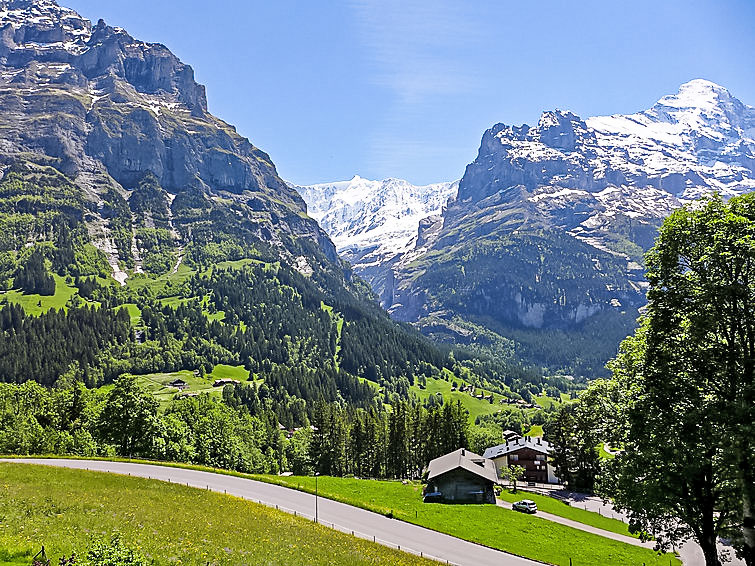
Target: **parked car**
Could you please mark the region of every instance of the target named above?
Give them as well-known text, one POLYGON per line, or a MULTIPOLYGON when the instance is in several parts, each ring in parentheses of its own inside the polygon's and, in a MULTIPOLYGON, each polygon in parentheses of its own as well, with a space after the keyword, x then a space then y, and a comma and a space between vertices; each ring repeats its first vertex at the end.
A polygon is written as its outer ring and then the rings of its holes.
POLYGON ((513 510, 531 514, 537 513, 537 506, 534 501, 525 499, 517 502, 512 505, 513 510))
POLYGON ((442 493, 438 491, 430 491, 432 492, 425 493, 423 497, 423 503, 441 502, 443 499, 442 493))

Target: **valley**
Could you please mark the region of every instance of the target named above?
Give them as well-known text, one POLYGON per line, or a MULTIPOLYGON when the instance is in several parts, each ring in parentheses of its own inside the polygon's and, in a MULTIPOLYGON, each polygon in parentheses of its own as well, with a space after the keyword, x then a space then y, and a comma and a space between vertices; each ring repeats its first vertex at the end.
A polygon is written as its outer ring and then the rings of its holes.
POLYGON ((370 284, 395 319, 413 323, 427 335, 444 342, 497 349, 497 342, 509 340, 519 359, 557 373, 593 378, 605 375, 604 363, 616 354, 616 345, 632 331, 646 292, 643 255, 652 245, 662 220, 674 210, 695 199, 716 193, 728 198, 751 191, 755 186, 752 158, 755 147, 755 110, 734 97, 725 87, 698 78, 682 85, 676 94, 664 96, 648 110, 629 115, 582 118, 566 110, 544 111, 536 127, 497 124, 484 133, 477 159, 468 166, 451 197, 444 183, 424 187, 423 201, 445 203, 422 215, 401 216, 396 210, 392 187, 405 181, 372 182, 372 190, 357 189, 364 180, 313 186, 301 190, 305 200, 337 243, 340 252, 370 284), (403 247, 396 246, 388 226, 399 226, 412 237, 403 247))
MULTIPOLYGON (((420 116, 428 96, 459 96, 452 84, 435 84, 425 73, 401 72, 406 87, 390 96, 390 79, 351 83, 344 67, 335 88, 298 75, 361 52, 349 34, 305 33, 307 57, 278 58, 289 46, 282 34, 256 52, 232 53, 234 79, 214 83, 219 101, 242 78, 258 81, 249 92, 233 91, 234 104, 258 140, 277 139, 276 154, 305 142, 313 181, 327 179, 312 157, 323 139, 351 139, 326 159, 392 164, 453 151, 472 161, 444 181, 420 184, 393 177, 313 183, 289 182, 268 153, 219 116, 235 112, 210 110, 206 88, 177 53, 193 53, 212 72, 220 45, 196 41, 208 54, 143 40, 102 19, 93 22, 53 0, 0 0, 0 457, 0 565, 129 566, 148 564, 428 564, 427 557, 461 564, 678 565, 681 545, 698 545, 707 566, 721 566, 719 548, 732 549, 751 566, 755 549, 755 464, 752 439, 755 411, 755 109, 712 80, 692 79, 638 112, 584 118, 569 110, 544 110, 533 125, 490 124, 496 113, 460 124, 449 114, 433 122, 438 141, 385 140, 389 129, 420 116), (257 128, 284 103, 315 116, 331 104, 344 106, 338 122, 257 128), (472 125, 482 134, 477 156, 444 142, 472 125), (293 73, 297 88, 276 88, 263 105, 254 96, 293 73), (587 500, 616 514, 608 518, 587 509, 587 500), (395 98, 395 108, 370 109, 376 100, 395 98), (43 544, 49 555, 33 561, 43 544)), ((280 19, 259 13, 266 31, 244 29, 221 38, 257 45, 280 19)), ((429 46, 449 32, 408 39, 429 46)), ((468 107, 484 100, 470 91, 468 107)), ((437 56, 435 47, 414 62, 437 56)), ((372 64, 395 59, 383 53, 372 64)))

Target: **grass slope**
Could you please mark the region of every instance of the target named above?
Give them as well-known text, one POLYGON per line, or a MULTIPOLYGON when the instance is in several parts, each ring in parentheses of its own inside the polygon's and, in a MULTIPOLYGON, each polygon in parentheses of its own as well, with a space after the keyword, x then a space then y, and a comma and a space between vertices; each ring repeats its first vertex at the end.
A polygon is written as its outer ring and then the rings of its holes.
POLYGON ((36 294, 25 294, 18 290, 12 290, 4 293, 0 293, 0 299, 4 299, 11 304, 15 303, 21 305, 26 313, 35 316, 39 315, 46 312, 52 308, 58 309, 62 309, 70 299, 78 290, 76 287, 70 286, 66 283, 64 278, 56 274, 53 276, 56 282, 56 286, 54 295, 48 296, 43 296, 36 294))
MULTIPOLYGON (((493 414, 501 410, 502 405, 500 403, 502 396, 497 393, 493 394, 493 403, 475 398, 467 392, 451 391, 452 385, 452 381, 456 381, 460 385, 467 385, 464 381, 458 378, 454 378, 450 381, 433 378, 427 378, 426 383, 426 389, 421 389, 417 384, 410 386, 410 392, 416 395, 419 399, 424 400, 433 395, 441 394, 444 401, 450 401, 454 402, 459 400, 464 408, 469 411, 470 422, 474 423, 475 419, 480 415, 493 414)), ((475 393, 491 394, 492 392, 478 388, 475 393)))
POLYGON ((525 436, 534 437, 541 437, 545 434, 544 433, 542 425, 531 425, 531 426, 529 430, 525 432, 525 436))
POLYGON ((207 393, 211 395, 222 396, 222 387, 213 387, 212 385, 215 378, 208 376, 204 379, 199 377, 193 371, 185 370, 176 372, 148 374, 138 376, 138 383, 153 395, 159 401, 161 410, 164 410, 170 402, 179 391, 177 388, 167 385, 175 379, 182 379, 189 385, 185 392, 207 393))
POLYGON ((222 364, 217 364, 214 368, 209 377, 216 379, 234 379, 240 381, 248 381, 250 374, 250 372, 242 366, 233 366, 222 364))
MULTIPOLYGON (((385 514, 391 513, 395 518, 529 558, 560 566, 567 566, 571 563, 581 566, 603 566, 609 564, 658 566, 681 565, 680 561, 672 555, 658 555, 650 550, 619 542, 538 518, 491 505, 450 505, 421 503, 421 484, 341 478, 319 477, 319 495, 385 514)), ((314 477, 297 477, 259 476, 264 480, 314 493, 314 477)))
POLYGON ((61 555, 76 552, 80 555, 92 541, 119 533, 124 541, 157 564, 217 565, 256 564, 293 566, 314 565, 430 565, 430 561, 383 547, 241 499, 174 484, 102 473, 13 464, 0 464, 0 563, 14 566, 31 563, 30 559, 43 544, 54 565, 61 555))
POLYGON ((633 536, 629 531, 627 524, 617 519, 603 516, 596 513, 575 507, 551 497, 544 496, 520 490, 516 493, 512 493, 510 489, 504 489, 498 497, 499 500, 507 501, 512 503, 526 498, 535 501, 539 510, 548 513, 608 531, 627 536, 633 536))

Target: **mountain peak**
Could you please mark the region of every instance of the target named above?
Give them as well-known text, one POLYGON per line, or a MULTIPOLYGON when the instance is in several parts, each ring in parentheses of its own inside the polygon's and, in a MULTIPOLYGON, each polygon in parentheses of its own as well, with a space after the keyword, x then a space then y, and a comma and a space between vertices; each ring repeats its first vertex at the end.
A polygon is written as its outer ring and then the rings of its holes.
POLYGON ((20 49, 31 51, 41 50, 67 52, 80 55, 86 48, 86 44, 91 36, 91 23, 72 9, 60 6, 55 0, 0 0, 0 28, 5 28, 0 39, 0 53, 20 49))
POLYGON ((70 8, 60 6, 55 0, 0 0, 0 23, 25 24, 41 24, 52 25, 64 18, 73 16, 78 19, 83 19, 80 15, 70 8))
POLYGON ((673 95, 669 95, 665 96, 658 101, 658 105, 679 108, 707 108, 723 104, 730 103, 735 99, 726 88, 710 81, 705 79, 695 79, 681 85, 677 93, 673 95))

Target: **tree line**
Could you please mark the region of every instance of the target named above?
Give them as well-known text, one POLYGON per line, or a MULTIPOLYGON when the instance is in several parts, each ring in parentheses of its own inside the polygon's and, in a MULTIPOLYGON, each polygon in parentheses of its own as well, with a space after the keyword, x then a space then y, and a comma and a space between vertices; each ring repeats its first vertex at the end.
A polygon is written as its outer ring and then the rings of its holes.
POLYGON ((155 397, 139 386, 138 377, 120 376, 109 390, 89 390, 71 373, 54 388, 45 388, 32 381, 21 384, 0 384, 0 454, 67 454, 83 456, 116 456, 184 462, 244 472, 273 473, 289 470, 297 474, 355 475, 364 477, 391 478, 419 477, 429 460, 459 447, 469 447, 470 435, 467 413, 458 402, 427 406, 417 402, 397 400, 390 410, 378 403, 365 408, 355 408, 348 404, 317 401, 309 404, 300 399, 299 426, 288 428, 279 422, 270 390, 254 384, 225 385, 221 400, 207 394, 173 399, 161 412, 155 397))

